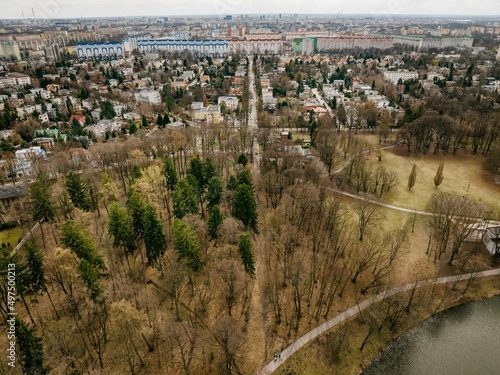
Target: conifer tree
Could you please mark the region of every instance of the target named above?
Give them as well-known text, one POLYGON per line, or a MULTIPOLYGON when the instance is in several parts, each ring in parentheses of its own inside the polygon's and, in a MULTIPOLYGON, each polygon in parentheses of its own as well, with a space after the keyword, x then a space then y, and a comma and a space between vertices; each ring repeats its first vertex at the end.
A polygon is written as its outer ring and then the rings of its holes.
POLYGON ((184 259, 190 268, 195 271, 201 267, 200 246, 195 232, 191 226, 181 220, 176 218, 173 224, 173 234, 175 247, 179 254, 179 259, 184 259))
POLYGON ((253 277, 255 276, 255 269, 254 258, 252 250, 252 245, 249 234, 241 234, 239 238, 239 243, 238 250, 242 260, 242 262, 246 272, 253 277))
POLYGON ((239 184, 234 192, 233 199, 233 216, 238 219, 242 221, 245 226, 251 229, 255 232, 258 233, 257 224, 257 220, 258 216, 256 200, 255 199, 254 192, 252 187, 246 184, 239 184))
POLYGON ((144 241, 146 250, 146 254, 149 264, 154 264, 165 252, 167 245, 166 237, 163 231, 162 225, 157 215, 156 209, 152 205, 148 204, 145 209, 143 218, 144 234, 144 241))
POLYGON ((142 198, 138 192, 132 189, 129 193, 127 201, 127 208, 129 212, 134 233, 134 236, 139 239, 144 237, 144 231, 143 222, 142 218, 145 212, 145 204, 142 199, 142 198))
POLYGON ((43 375, 47 373, 43 365, 43 351, 42 338, 36 336, 36 332, 35 328, 31 328, 26 325, 22 319, 16 319, 16 329, 17 343, 19 347, 19 360, 24 374, 37 375, 43 375))
POLYGON ((167 189, 171 191, 173 191, 178 180, 177 175, 174 164, 172 158, 168 155, 166 155, 164 159, 164 173, 166 181, 167 189))
POLYGON ((224 216, 221 211, 218 205, 215 205, 211 208, 208 221, 208 233, 210 237, 210 238, 215 240, 218 239, 219 235, 219 229, 222 224, 224 220, 224 216))
POLYGON ((219 205, 222 197, 223 187, 222 182, 218 176, 213 176, 208 182, 207 187, 207 191, 205 196, 207 201, 207 206, 210 211, 215 205, 219 205))
POLYGON ((165 125, 164 124, 163 118, 161 114, 158 114, 157 118, 157 122, 156 123, 159 128, 161 128, 165 125))
POLYGON ((133 253, 137 248, 135 241, 134 233, 130 217, 126 209, 122 208, 116 202, 110 207, 109 218, 109 223, 108 230, 113 239, 113 246, 122 249, 127 254, 133 253))
POLYGON ((91 211, 91 205, 87 185, 82 181, 81 176, 77 174, 72 173, 67 176, 66 183, 66 188, 72 202, 75 207, 87 211, 91 211))
MULTIPOLYGON (((177 218, 181 218, 190 213, 198 213, 198 194, 197 187, 190 183, 189 178, 182 178, 176 183, 172 198, 173 200, 173 206, 174 214, 177 218)), ((197 183, 194 180, 193 183, 197 183)))
POLYGON ((30 186, 29 191, 29 195, 31 206, 31 214, 34 221, 54 222, 56 215, 55 204, 53 200, 50 188, 50 182, 46 174, 42 171, 41 171, 34 182, 30 186))

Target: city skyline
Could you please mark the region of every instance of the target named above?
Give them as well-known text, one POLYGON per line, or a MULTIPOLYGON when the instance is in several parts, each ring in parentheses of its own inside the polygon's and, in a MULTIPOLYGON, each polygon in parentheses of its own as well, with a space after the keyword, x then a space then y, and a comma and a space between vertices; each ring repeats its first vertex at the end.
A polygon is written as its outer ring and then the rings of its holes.
POLYGON ((488 0, 480 2, 469 0, 462 1, 444 0, 437 5, 435 1, 427 0, 422 1, 412 0, 361 0, 348 2, 336 0, 325 3, 320 0, 307 1, 291 0, 285 2, 276 0, 246 2, 242 0, 197 0, 180 2, 169 0, 120 0, 4 0, 2 19, 14 19, 33 18, 33 10, 37 18, 121 17, 142 16, 214 15, 237 14, 293 13, 306 14, 345 14, 395 15, 464 16, 464 17, 481 15, 490 16, 500 15, 500 2, 493 0, 488 0))

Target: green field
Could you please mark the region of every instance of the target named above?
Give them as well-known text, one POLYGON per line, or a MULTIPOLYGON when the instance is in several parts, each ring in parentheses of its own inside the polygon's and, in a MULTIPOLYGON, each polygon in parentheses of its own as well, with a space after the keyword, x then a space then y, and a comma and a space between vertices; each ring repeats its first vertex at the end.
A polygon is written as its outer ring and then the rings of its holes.
POLYGON ((391 190, 389 194, 384 194, 383 198, 387 203, 411 209, 424 210, 432 195, 438 192, 453 192, 457 194, 468 196, 484 203, 487 208, 496 218, 500 213, 500 186, 495 184, 491 178, 484 173, 482 166, 484 157, 480 155, 473 155, 469 152, 456 155, 449 154, 427 155, 408 155, 403 149, 390 149, 382 151, 382 161, 379 162, 373 153, 367 156, 374 169, 381 166, 397 173, 400 181, 398 185, 391 190), (441 185, 436 189, 433 181, 440 162, 444 162, 444 179, 441 185), (413 164, 417 164, 417 174, 416 183, 412 190, 408 192, 407 181, 413 164))
POLYGON ((0 231, 0 245, 5 242, 5 244, 10 243, 12 247, 16 246, 24 231, 20 228, 14 228, 8 230, 0 231))

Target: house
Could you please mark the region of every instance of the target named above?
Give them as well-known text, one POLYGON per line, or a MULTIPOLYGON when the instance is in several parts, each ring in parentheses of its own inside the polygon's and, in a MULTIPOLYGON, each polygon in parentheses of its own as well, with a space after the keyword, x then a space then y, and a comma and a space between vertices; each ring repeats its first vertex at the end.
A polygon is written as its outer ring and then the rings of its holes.
POLYGON ((32 143, 41 147, 46 150, 47 150, 53 147, 54 143, 54 139, 50 137, 38 137, 33 139, 32 143))
POLYGON ((488 250, 492 255, 499 255, 500 253, 500 226, 496 226, 494 227, 490 227, 486 229, 482 240, 484 244, 488 250))
POLYGON ((82 115, 77 115, 74 114, 70 117, 69 121, 70 125, 73 121, 73 120, 77 120, 82 126, 84 126, 86 121, 86 117, 82 115))
POLYGON ((219 107, 223 102, 225 104, 226 108, 233 111, 237 109, 238 105, 238 98, 233 96, 220 96, 218 99, 218 103, 219 107))

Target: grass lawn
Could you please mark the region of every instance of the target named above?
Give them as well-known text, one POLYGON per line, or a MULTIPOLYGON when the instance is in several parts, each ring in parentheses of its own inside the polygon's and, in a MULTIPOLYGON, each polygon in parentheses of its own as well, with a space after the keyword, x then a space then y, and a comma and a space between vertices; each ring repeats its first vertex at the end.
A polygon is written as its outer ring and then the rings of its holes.
POLYGON ((0 245, 3 243, 7 244, 9 242, 14 248, 18 243, 18 241, 23 233, 23 230, 20 228, 15 228, 8 230, 0 231, 0 245))
POLYGON ((490 211, 497 217, 500 213, 500 187, 485 175, 482 167, 483 155, 473 155, 468 151, 455 155, 450 154, 426 155, 408 155, 404 149, 400 148, 382 150, 383 156, 380 163, 374 154, 367 155, 369 162, 373 164, 373 168, 383 166, 389 170, 394 171, 398 174, 400 182, 389 194, 384 194, 383 198, 387 203, 411 209, 424 210, 432 195, 438 192, 452 192, 462 195, 467 195, 474 199, 483 202, 490 211), (444 180, 436 190, 433 181, 440 162, 444 162, 444 180), (413 164, 417 164, 417 174, 416 183, 412 190, 408 192, 407 181, 413 164))

